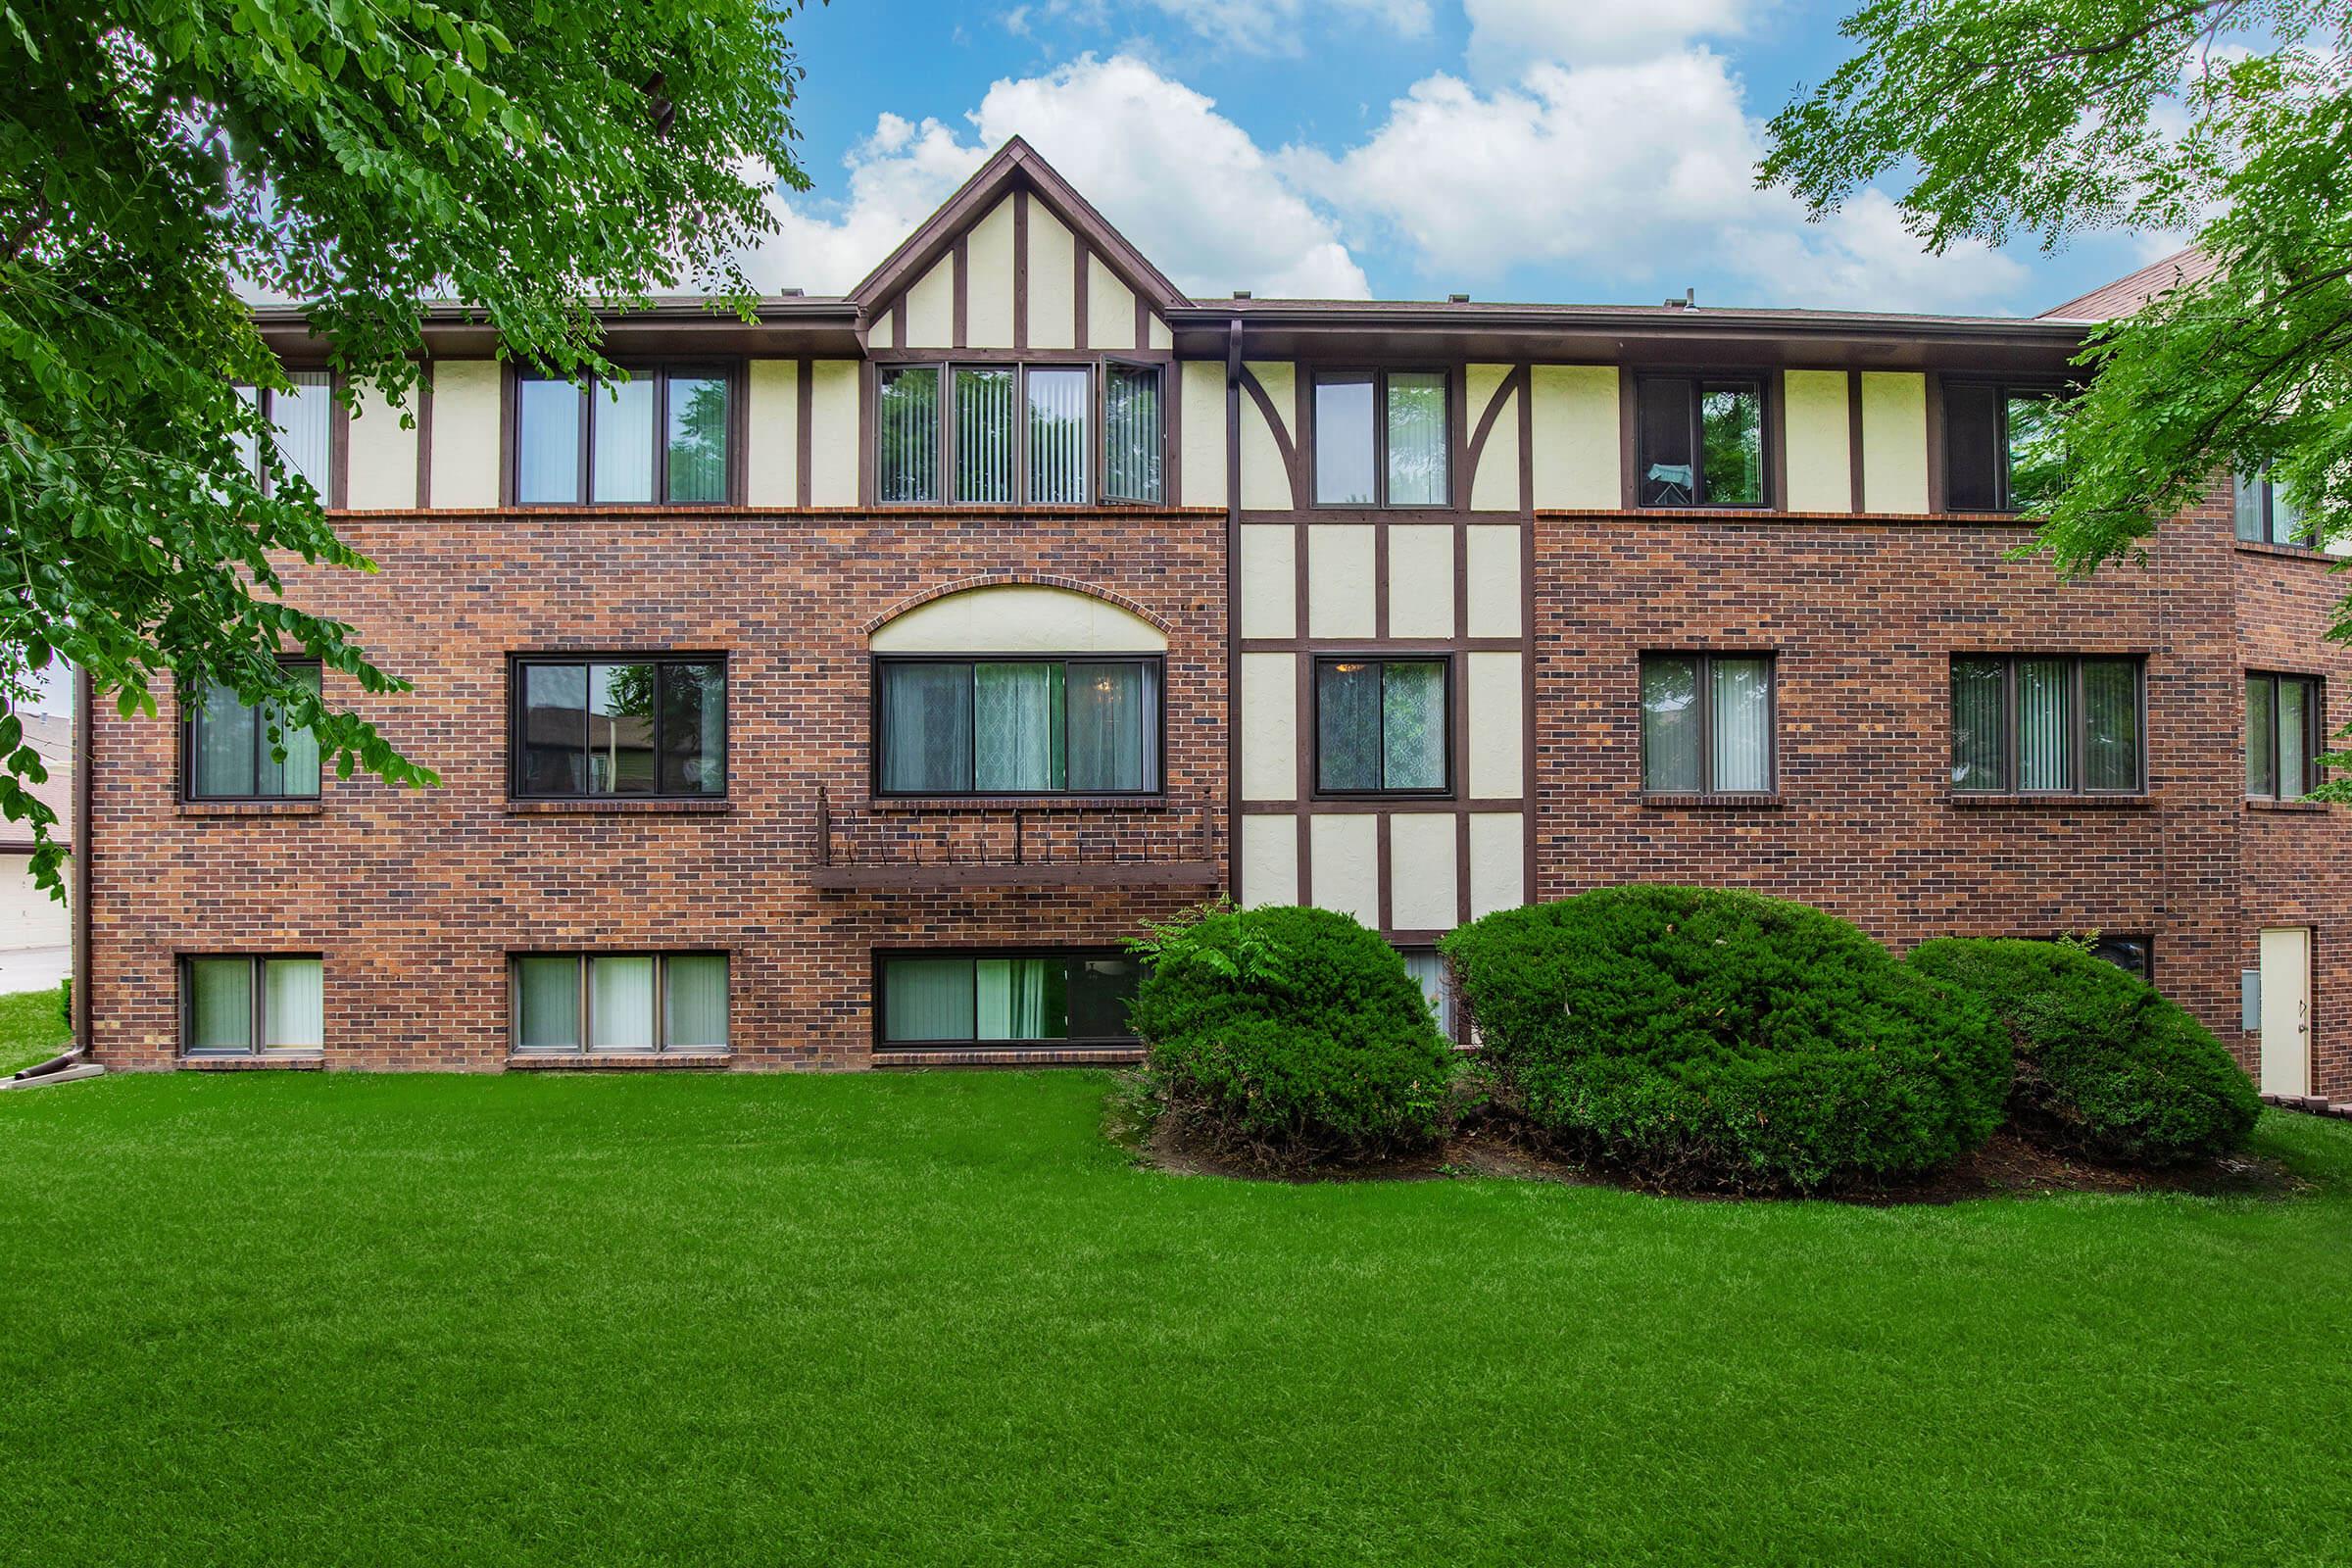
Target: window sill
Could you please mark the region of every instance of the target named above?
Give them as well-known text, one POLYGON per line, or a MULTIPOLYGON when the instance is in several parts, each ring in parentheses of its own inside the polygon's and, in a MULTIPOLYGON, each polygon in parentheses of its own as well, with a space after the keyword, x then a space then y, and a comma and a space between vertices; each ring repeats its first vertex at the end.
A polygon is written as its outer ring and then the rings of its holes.
POLYGON ((1141 1044, 1081 1047, 876 1047, 870 1059, 874 1067, 1100 1065, 1130 1064, 1144 1060, 1145 1052, 1141 1044))
POLYGON ((317 1071, 324 1068, 323 1054, 318 1052, 287 1054, 220 1055, 184 1054, 175 1061, 176 1069, 184 1071, 317 1071))
POLYGON ((673 815, 724 814, 734 808, 729 799, 666 799, 584 798, 580 799, 509 799, 506 808, 509 815, 645 814, 673 815))
POLYGON ((564 1070, 670 1070, 724 1069, 735 1059, 731 1051, 680 1052, 662 1053, 640 1052, 552 1052, 511 1053, 503 1063, 508 1070, 542 1071, 564 1070))
POLYGON ((2150 809, 2162 804, 2155 794, 2102 794, 2005 792, 1947 792, 1947 803, 1954 808, 2034 808, 2066 810, 2086 809, 2150 809))
POLYGON ((1641 804, 1646 808, 1703 808, 1707 809, 1779 808, 1784 803, 1778 791, 1768 792, 1747 792, 1643 793, 1641 804))
POLYGON ((1093 795, 1046 795, 936 796, 870 796, 868 805, 875 812, 936 813, 1019 810, 1024 811, 1098 811, 1102 810, 1166 811, 1173 808, 1167 796, 1093 795))
POLYGON ((2331 564, 2344 558, 2316 547, 2242 540, 2234 540, 2234 548, 2239 553, 2331 564))
POLYGON ((2285 800, 2259 798, 2247 798, 2244 802, 2245 809, 2252 812, 2275 812, 2312 814, 2324 814, 2329 809, 2330 803, 2307 799, 2285 800))
POLYGON ((314 815, 323 813, 323 803, 316 799, 289 800, 215 801, 182 801, 177 804, 177 815, 196 817, 218 817, 314 815))

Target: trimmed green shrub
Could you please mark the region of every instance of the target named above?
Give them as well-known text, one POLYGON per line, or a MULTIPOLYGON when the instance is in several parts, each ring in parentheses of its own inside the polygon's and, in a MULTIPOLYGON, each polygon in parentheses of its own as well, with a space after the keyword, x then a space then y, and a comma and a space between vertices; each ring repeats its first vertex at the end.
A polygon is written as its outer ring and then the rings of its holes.
POLYGON ((2071 944, 2016 940, 1943 939, 1922 944, 1907 960, 1920 973, 1982 1001, 2004 1025, 2014 1046, 2015 1067, 2009 1101, 2012 1123, 2021 1134, 2050 1147, 2104 1162, 2158 1166, 2213 1157, 2241 1147, 2259 1115, 2260 1102, 2252 1082, 2215 1037, 2190 1014, 2132 974, 2071 944))
POLYGON ((1911 973, 1854 925, 1809 906, 1744 892, 1635 884, 1488 915, 1440 942, 1483 1041, 1486 1060, 1536 1128, 1589 1157, 1659 1184, 1797 1192, 1917 1176, 1980 1147, 1999 1123, 2010 1071, 2006 1043, 1986 1010, 1911 973))
POLYGON ((1233 1155, 1277 1168, 1382 1154, 1428 1145, 1445 1132, 1454 1053, 1436 1027, 1422 992, 1394 949, 1350 916, 1318 909, 1282 906, 1239 910, 1223 906, 1154 931, 1137 947, 1151 962, 1129 1017, 1148 1047, 1146 1074, 1161 1111, 1187 1136, 1233 1155))

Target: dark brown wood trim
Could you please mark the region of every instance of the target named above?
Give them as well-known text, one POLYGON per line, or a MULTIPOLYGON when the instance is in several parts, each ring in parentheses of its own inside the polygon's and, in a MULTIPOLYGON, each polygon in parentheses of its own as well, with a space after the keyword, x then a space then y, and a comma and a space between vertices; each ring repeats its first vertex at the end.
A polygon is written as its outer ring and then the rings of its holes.
POLYGON ((1134 348, 1140 352, 1152 349, 1150 327, 1152 314, 1149 304, 1139 291, 1134 294, 1134 348))
POLYGON ((1074 237, 1072 249, 1073 267, 1073 348, 1082 352, 1089 350, 1089 250, 1084 241, 1074 237))
MULTIPOLYGON (((1013 237, 1014 263, 1013 333, 1015 352, 1026 352, 1028 345, 1029 211, 1029 194, 1025 188, 1014 191, 1013 237)), ((903 333, 898 347, 906 347, 903 333)))
POLYGON ((433 419, 434 405, 432 362, 423 363, 419 370, 416 411, 417 439, 416 507, 420 511, 429 510, 432 504, 433 419))
MULTIPOLYGON (((1507 401, 1517 389, 1522 367, 1514 367, 1501 377, 1480 416, 1468 443, 1464 466, 1469 470, 1456 505, 1461 511, 1470 509, 1475 488, 1475 471, 1492 429, 1507 401)), ((1466 388, 1466 367, 1462 372, 1466 388)))
POLYGON ((346 401, 358 394, 343 375, 336 373, 329 378, 331 396, 329 469, 327 493, 323 499, 329 508, 339 510, 348 509, 351 410, 346 401))
POLYGON ((1846 374, 1851 500, 1851 511, 1858 514, 1866 512, 1866 473, 1864 460, 1861 372, 1857 369, 1849 369, 1846 374))
POLYGON ((875 505, 875 469, 877 404, 879 368, 869 363, 858 366, 858 487, 860 507, 869 508, 875 505))
POLYGON ((1385 933, 1394 926, 1392 854, 1393 813, 1384 813, 1374 819, 1376 882, 1376 909, 1379 929, 1385 933))
POLYGON ((952 345, 960 350, 968 345, 968 235, 957 234, 952 250, 952 345))
POLYGON ((728 500, 737 505, 748 504, 750 368, 749 360, 738 360, 728 371, 729 399, 729 445, 726 481, 728 500))
POLYGON ((1241 764, 1242 760, 1240 570, 1241 484, 1240 464, 1240 406, 1244 326, 1238 318, 1229 323, 1224 393, 1224 448, 1227 466, 1224 580, 1226 700, 1225 752, 1227 825, 1228 895, 1239 901, 1245 896, 1240 882, 1242 860, 1239 816, 1242 800, 1241 764))
POLYGON ((1374 621, 1374 638, 1385 643, 1389 639, 1390 619, 1390 528, 1386 520, 1373 523, 1374 621))
POLYGON ((1517 797, 1465 799, 1443 796, 1417 796, 1401 797, 1349 795, 1289 801, 1258 801, 1244 804, 1242 815, 1289 815, 1296 812, 1332 815, 1404 814, 1435 815, 1458 811, 1469 815, 1520 811, 1522 803, 1517 797))
POLYGON ((1947 489, 1946 445, 1943 435, 1942 386, 1938 372, 1931 370, 1924 373, 1925 393, 1925 430, 1927 466, 1928 510, 1932 515, 1944 513, 1947 489))
MULTIPOLYGON (((499 438, 499 494, 501 507, 516 506, 515 471, 519 450, 517 431, 518 410, 518 369, 512 362, 502 362, 500 390, 499 438)), ((587 442, 580 442, 581 462, 585 464, 587 456, 587 442)), ((581 493, 584 498, 587 492, 583 483, 581 493)), ((583 398, 583 420, 585 416, 585 402, 583 398)))
POLYGON ((1786 370, 1778 372, 1760 372, 1757 377, 1758 390, 1763 406, 1763 498, 1768 509, 1776 513, 1787 512, 1786 370))
MULTIPOLYGON (((1180 506, 1183 487, 1182 409, 1184 397, 1182 362, 1172 361, 1161 368, 1163 431, 1163 498, 1167 506, 1180 506)), ((1230 592, 1226 602, 1228 618, 1237 620, 1230 592)))
POLYGON ((805 357, 798 361, 796 407, 796 484, 798 505, 806 509, 811 505, 812 487, 811 467, 813 440, 813 361, 805 357))
POLYGON ((1621 508, 1629 514, 1637 510, 1640 491, 1638 470, 1639 417, 1638 386, 1634 370, 1628 366, 1619 368, 1621 485, 1621 508))
POLYGON ((1534 506, 1533 481, 1533 457, 1534 445, 1532 367, 1523 364, 1518 370, 1520 381, 1518 473, 1519 509, 1523 520, 1532 516, 1534 506))
POLYGON ((893 347, 901 351, 907 349, 907 318, 906 294, 902 292, 892 303, 890 315, 893 324, 893 347))

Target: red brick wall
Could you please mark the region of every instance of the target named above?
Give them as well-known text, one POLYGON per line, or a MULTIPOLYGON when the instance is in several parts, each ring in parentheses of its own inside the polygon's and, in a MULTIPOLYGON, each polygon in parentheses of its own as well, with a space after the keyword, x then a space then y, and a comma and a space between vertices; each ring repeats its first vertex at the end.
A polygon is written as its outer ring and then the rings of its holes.
POLYGON ((868 623, 942 583, 984 575, 1093 584, 1167 625, 1167 809, 1079 809, 1029 821, 1029 853, 1200 859, 1202 807, 1216 813, 1206 855, 1222 863, 1225 732, 1223 515, 1121 513, 1019 516, 457 514, 348 517, 343 535, 381 565, 374 577, 319 570, 289 573, 300 602, 352 620, 382 666, 415 679, 412 695, 367 700, 330 672, 329 695, 358 703, 405 754, 441 771, 444 787, 420 793, 329 778, 318 807, 244 810, 176 804, 176 712, 169 700, 157 720, 99 717, 95 747, 91 976, 97 1054, 117 1066, 168 1066, 178 1049, 175 954, 313 950, 324 953, 330 1066, 495 1068, 508 1056, 507 953, 515 949, 714 948, 732 952, 732 1031, 738 1065, 843 1067, 869 1059, 869 957, 876 945, 1111 944, 1203 891, 1010 890, 976 894, 819 894, 809 886, 819 784, 829 791, 844 851, 963 856, 1009 849, 1009 809, 867 809, 868 623), (730 798, 722 811, 548 811, 512 808, 506 793, 508 655, 568 649, 604 652, 709 651, 729 656, 730 798))

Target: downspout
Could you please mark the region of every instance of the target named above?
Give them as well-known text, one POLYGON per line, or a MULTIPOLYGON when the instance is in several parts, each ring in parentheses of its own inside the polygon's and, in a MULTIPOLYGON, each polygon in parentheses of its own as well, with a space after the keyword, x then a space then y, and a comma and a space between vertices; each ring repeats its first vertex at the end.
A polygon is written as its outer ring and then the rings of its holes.
POLYGON ((1241 467, 1240 410, 1244 326, 1238 314, 1229 320, 1225 391, 1225 454, 1227 476, 1225 593, 1228 722, 1226 728, 1227 760, 1228 894, 1237 904, 1241 898, 1242 822, 1241 803, 1241 669, 1240 592, 1241 467))
POLYGON ((90 942, 91 928, 90 886, 94 722, 91 686, 86 670, 76 666, 74 687, 75 773, 70 858, 72 914, 73 1044, 64 1054, 0 1080, 0 1090, 28 1088, 97 1076, 106 1070, 91 1059, 90 942))

